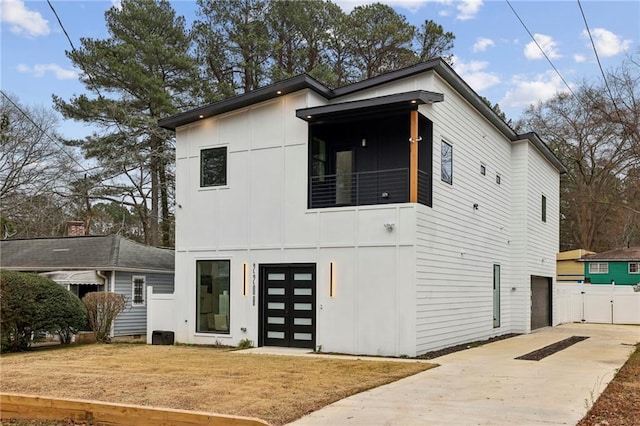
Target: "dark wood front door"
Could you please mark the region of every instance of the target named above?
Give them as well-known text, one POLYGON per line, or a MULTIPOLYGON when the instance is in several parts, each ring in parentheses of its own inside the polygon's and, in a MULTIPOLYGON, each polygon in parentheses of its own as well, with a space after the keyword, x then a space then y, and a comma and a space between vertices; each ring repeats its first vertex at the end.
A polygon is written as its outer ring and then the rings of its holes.
POLYGON ((295 347, 315 349, 316 313, 316 270, 315 265, 306 264, 294 265, 260 265, 260 276, 261 297, 260 306, 260 346, 274 346, 295 347))

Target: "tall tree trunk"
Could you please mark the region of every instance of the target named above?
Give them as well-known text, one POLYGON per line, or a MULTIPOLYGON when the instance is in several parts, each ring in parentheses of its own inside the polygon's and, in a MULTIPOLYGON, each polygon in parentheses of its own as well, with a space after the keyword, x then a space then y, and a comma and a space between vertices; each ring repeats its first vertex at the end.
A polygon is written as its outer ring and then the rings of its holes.
POLYGON ((168 185, 169 185, 167 177, 166 164, 163 156, 159 162, 159 172, 160 194, 160 200, 162 213, 161 230, 161 235, 160 240, 162 246, 167 247, 172 245, 170 217, 169 216, 169 196, 168 185))
POLYGON ((159 231, 158 227, 159 217, 159 181, 158 177, 159 173, 159 145, 161 142, 157 136, 153 135, 151 137, 151 154, 150 163, 151 185, 151 208, 149 221, 150 239, 149 243, 153 246, 157 246, 159 241, 159 231))

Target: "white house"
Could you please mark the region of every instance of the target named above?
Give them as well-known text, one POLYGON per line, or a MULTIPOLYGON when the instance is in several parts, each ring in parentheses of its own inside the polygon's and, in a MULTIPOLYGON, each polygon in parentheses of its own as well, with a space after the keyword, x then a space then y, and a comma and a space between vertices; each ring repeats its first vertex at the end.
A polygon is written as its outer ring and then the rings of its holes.
POLYGON ((159 121, 160 126, 176 131, 176 284, 173 298, 163 300, 154 327, 171 328, 178 342, 198 344, 235 344, 247 338, 256 345, 313 348, 342 353, 414 356, 435 349, 512 332, 525 332, 554 323, 552 297, 559 229, 559 177, 565 168, 534 133, 519 135, 509 128, 443 60, 436 59, 334 90, 304 75, 159 121))

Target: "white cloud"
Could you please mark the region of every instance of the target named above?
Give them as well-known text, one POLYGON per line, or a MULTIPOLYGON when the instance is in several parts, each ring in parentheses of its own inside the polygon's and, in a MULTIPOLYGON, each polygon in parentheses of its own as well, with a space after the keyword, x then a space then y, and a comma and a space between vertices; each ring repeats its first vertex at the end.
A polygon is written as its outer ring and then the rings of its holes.
POLYGON ((456 8, 459 12, 456 18, 460 20, 467 20, 475 18, 475 15, 479 12, 480 8, 483 4, 483 0, 463 0, 456 4, 456 8))
POLYGON ((487 72, 486 69, 489 65, 489 63, 485 61, 471 61, 467 63, 461 61, 454 56, 453 61, 455 71, 462 76, 463 79, 476 91, 480 91, 498 84, 502 81, 495 73, 487 72))
POLYGON ((546 101, 560 92, 567 92, 568 90, 558 75, 551 71, 535 76, 533 80, 528 79, 523 76, 514 76, 512 80, 513 88, 507 91, 504 97, 498 103, 504 108, 521 108, 539 102, 546 101))
POLYGON ((574 54, 573 57, 575 62, 578 63, 582 63, 586 62, 587 58, 585 55, 581 54, 574 54))
POLYGON ((495 46, 495 42, 491 39, 487 38, 478 38, 473 46, 473 52, 480 52, 484 51, 489 47, 495 46))
POLYGON ((534 34, 534 38, 537 44, 533 41, 529 42, 525 47, 524 52, 525 57, 531 60, 540 59, 544 57, 538 46, 538 44, 550 59, 555 59, 561 57, 557 49, 557 42, 554 41, 552 37, 547 35, 541 34, 534 34))
POLYGON ((30 10, 25 7, 24 1, 20 0, 0 0, 0 21, 11 25, 10 29, 13 33, 30 37, 48 35, 50 32, 48 21, 44 19, 40 13, 35 11, 30 10))
POLYGON ((20 72, 33 74, 36 77, 43 77, 45 73, 49 72, 53 73, 57 80, 64 80, 75 79, 78 77, 78 73, 74 70, 70 69, 65 69, 58 65, 53 63, 47 64, 37 64, 32 67, 30 67, 24 64, 19 64, 16 69, 20 72))
POLYGON ((122 10, 122 4, 121 0, 111 0, 112 7, 114 7, 118 10, 122 10))
MULTIPOLYGON (((629 48, 632 42, 631 40, 623 40, 617 35, 610 31, 603 28, 594 28, 591 32, 595 45, 599 55, 605 57, 611 57, 624 52, 629 48)), ((588 39, 589 37, 587 31, 583 30, 581 36, 588 39)), ((590 43, 587 47, 591 47, 590 43)))

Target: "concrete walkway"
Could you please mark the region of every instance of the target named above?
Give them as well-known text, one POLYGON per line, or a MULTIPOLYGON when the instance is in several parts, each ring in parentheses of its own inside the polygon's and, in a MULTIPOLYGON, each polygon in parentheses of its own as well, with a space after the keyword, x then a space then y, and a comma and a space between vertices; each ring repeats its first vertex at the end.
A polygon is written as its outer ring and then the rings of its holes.
POLYGON ((640 326, 577 324, 566 324, 558 327, 542 329, 531 334, 504 340, 434 359, 440 366, 417 375, 346 398, 298 420, 292 425, 563 425, 574 425, 581 419, 634 349, 632 345, 640 341, 640 326), (589 338, 539 361, 522 361, 514 358, 571 336, 589 336, 589 338))

